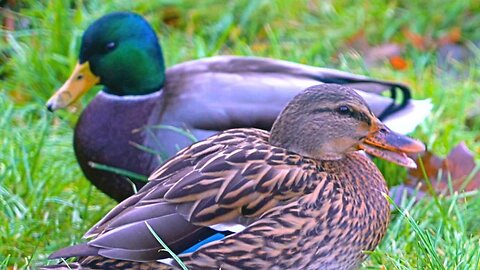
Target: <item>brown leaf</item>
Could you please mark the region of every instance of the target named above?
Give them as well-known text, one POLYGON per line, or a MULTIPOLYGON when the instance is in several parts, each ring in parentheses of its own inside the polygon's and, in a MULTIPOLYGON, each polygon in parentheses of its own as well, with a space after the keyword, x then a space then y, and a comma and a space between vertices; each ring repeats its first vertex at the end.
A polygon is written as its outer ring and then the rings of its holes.
POLYGON ((365 64, 370 67, 374 66, 383 65, 393 57, 395 62, 392 66, 398 70, 407 68, 406 61, 402 62, 398 62, 398 60, 403 59, 400 57, 403 49, 401 45, 396 43, 386 43, 374 46, 370 46, 367 39, 364 28, 360 30, 345 40, 343 51, 349 50, 353 50, 357 52, 364 57, 365 64))
POLYGON ((365 62, 368 66, 372 66, 379 65, 384 63, 393 57, 400 57, 403 48, 399 45, 394 43, 386 43, 380 45, 368 48, 364 53, 365 62))
MULTIPOLYGON (((480 172, 476 171, 476 165, 473 154, 463 142, 457 145, 449 154, 445 159, 439 157, 432 153, 427 151, 420 157, 422 161, 426 174, 434 189, 438 193, 447 193, 448 189, 449 179, 451 179, 453 190, 459 192, 476 190, 480 188, 480 172), (472 178, 469 177, 474 171, 472 178)), ((413 185, 425 181, 421 167, 420 165, 417 169, 409 170, 407 181, 408 184, 413 185)), ((422 187, 423 190, 427 190, 427 186, 425 183, 422 187)), ((417 159, 417 164, 419 164, 418 157, 417 159)))
POLYGON ((437 43, 439 46, 443 46, 449 44, 455 44, 460 42, 462 34, 460 27, 454 27, 445 35, 440 38, 437 42, 437 43))
POLYGON ((454 190, 460 190, 464 188, 467 191, 477 190, 480 186, 480 173, 476 173, 471 180, 467 179, 470 174, 475 170, 476 166, 473 153, 472 153, 463 142, 458 145, 451 151, 447 157, 444 162, 446 166, 451 174, 454 190), (468 183, 466 180, 470 180, 468 183))
POLYGON ((400 56, 393 56, 389 58, 389 61, 394 70, 405 70, 408 66, 408 64, 406 60, 400 56))
MULTIPOLYGON (((3 5, 3 17, 2 28, 5 30, 10 31, 14 31, 15 29, 15 20, 16 22, 15 13, 11 10, 14 9, 16 5, 16 1, 14 0, 8 0, 3 5)), ((4 39, 7 40, 8 35, 4 35, 4 39)))
POLYGON ((417 49, 423 51, 427 49, 428 45, 429 42, 427 38, 422 36, 418 34, 413 32, 406 28, 404 28, 403 27, 402 32, 406 39, 408 39, 413 46, 417 49))
POLYGON ((17 90, 13 90, 9 92, 9 95, 12 99, 15 104, 19 104, 21 105, 25 104, 30 101, 31 101, 31 96, 24 91, 17 90))
POLYGON ((421 51, 429 50, 444 46, 450 44, 456 44, 460 42, 462 37, 462 31, 460 27, 454 27, 449 30, 446 34, 438 39, 434 39, 431 34, 421 35, 413 32, 406 28, 402 28, 402 32, 405 37, 412 45, 412 46, 421 51))
POLYGON ((179 27, 181 23, 181 18, 180 11, 174 6, 167 6, 162 9, 162 21, 166 24, 172 27, 179 27))
POLYGON ((269 46, 270 45, 264 42, 256 42, 251 45, 251 47, 252 51, 256 53, 261 53, 267 50, 269 46))
POLYGON ((360 30, 351 36, 347 38, 345 42, 345 46, 358 52, 363 53, 367 51, 370 47, 367 40, 364 29, 360 29, 360 30))

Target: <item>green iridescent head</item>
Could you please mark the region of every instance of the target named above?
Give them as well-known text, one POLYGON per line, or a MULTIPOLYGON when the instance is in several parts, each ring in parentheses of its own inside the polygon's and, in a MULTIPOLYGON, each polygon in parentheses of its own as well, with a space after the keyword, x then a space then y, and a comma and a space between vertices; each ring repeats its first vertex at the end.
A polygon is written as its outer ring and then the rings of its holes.
POLYGON ((115 12, 102 17, 90 25, 83 35, 78 64, 71 76, 67 81, 48 102, 47 106, 52 110, 65 107, 72 103, 96 84, 105 85, 104 92, 120 96, 129 95, 142 95, 151 93, 161 89, 165 79, 165 66, 161 49, 156 34, 146 20, 139 15, 128 12, 115 12))

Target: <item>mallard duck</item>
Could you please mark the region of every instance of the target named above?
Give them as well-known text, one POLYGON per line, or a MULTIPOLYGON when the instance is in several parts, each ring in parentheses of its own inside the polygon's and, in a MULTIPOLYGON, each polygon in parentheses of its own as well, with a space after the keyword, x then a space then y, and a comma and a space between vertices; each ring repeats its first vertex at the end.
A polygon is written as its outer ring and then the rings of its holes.
POLYGON ((271 132, 253 128, 243 128, 227 130, 183 149, 151 175, 149 183, 138 192, 118 205, 85 234, 89 242, 67 248, 52 254, 51 258, 68 257, 81 257, 71 266, 86 269, 178 269, 177 261, 170 260, 148 226, 177 254, 189 269, 355 269, 379 243, 386 232, 390 214, 389 203, 385 197, 388 191, 384 178, 372 161, 359 150, 406 167, 415 167, 415 163, 405 155, 425 151, 422 143, 391 131, 375 117, 364 100, 353 89, 335 84, 324 84, 308 88, 299 94, 287 105, 273 125, 271 132), (221 234, 221 238, 209 242, 209 236, 221 234))
MULTIPOLYGON (((378 80, 339 71, 264 58, 225 56, 208 58, 179 64, 166 70, 157 36, 146 20, 137 14, 122 12, 107 15, 94 22, 83 35, 78 64, 69 79, 48 101, 47 108, 52 111, 68 106, 97 83, 105 87, 89 104, 82 113, 75 128, 74 147, 77 159, 85 175, 94 185, 117 201, 121 201, 134 193, 134 189, 126 177, 92 167, 91 162, 126 170, 146 176, 180 149, 192 143, 192 138, 202 139, 229 128, 252 127, 269 130, 279 112, 295 94, 309 86, 324 82, 350 85, 357 89, 370 105, 374 113, 381 118, 397 113, 390 118, 400 117, 411 104, 409 88, 401 84, 378 80), (402 101, 396 104, 393 99, 377 95, 385 90, 390 90, 393 96, 402 101), (188 130, 189 137, 169 127, 188 130)), ((417 113, 405 126, 411 125, 421 118, 417 113)), ((130 179, 140 188, 146 182, 130 179)))

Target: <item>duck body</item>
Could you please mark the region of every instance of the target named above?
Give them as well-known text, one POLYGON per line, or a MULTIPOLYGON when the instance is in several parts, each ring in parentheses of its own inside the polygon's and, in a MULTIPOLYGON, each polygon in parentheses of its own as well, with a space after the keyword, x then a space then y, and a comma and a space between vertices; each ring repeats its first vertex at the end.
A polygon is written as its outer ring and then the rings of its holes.
MULTIPOLYGON (((139 192, 123 201, 85 234, 88 242, 63 249, 51 255, 51 258, 78 257, 78 261, 70 266, 82 269, 180 269, 180 265, 170 259, 148 226, 176 253, 189 269, 355 269, 367 256, 366 251, 373 251, 385 234, 389 220, 389 205, 384 195, 388 192, 384 178, 373 163, 359 149, 410 168, 416 164, 404 154, 424 151, 423 144, 391 131, 376 118, 361 97, 351 89, 337 85, 325 84, 309 88, 294 97, 273 124, 271 133, 259 129, 243 128, 227 130, 183 149, 151 175, 148 182, 139 192), (216 233, 223 237, 209 240, 216 233)), ((54 265, 49 268, 62 268, 66 265, 54 265)))

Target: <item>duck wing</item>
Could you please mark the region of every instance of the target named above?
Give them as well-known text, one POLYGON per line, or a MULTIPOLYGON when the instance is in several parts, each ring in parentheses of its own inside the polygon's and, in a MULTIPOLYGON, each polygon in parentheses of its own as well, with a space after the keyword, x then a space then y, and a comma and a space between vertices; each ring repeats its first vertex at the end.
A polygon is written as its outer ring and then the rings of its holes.
POLYGON ((269 133, 261 130, 253 129, 236 129, 221 133, 185 149, 165 164, 150 177, 149 183, 136 194, 119 204, 84 236, 93 238, 87 243, 73 249, 60 251, 50 257, 55 258, 60 254, 65 257, 76 256, 75 250, 82 250, 82 255, 99 255, 109 258, 124 260, 145 261, 161 259, 169 255, 160 251, 162 247, 149 230, 145 223, 149 224, 163 241, 175 252, 179 253, 220 231, 226 234, 240 231, 253 222, 265 212, 277 206, 286 204, 299 197, 313 192, 319 179, 323 178, 325 173, 319 172, 315 161, 286 151, 268 144, 269 133))

